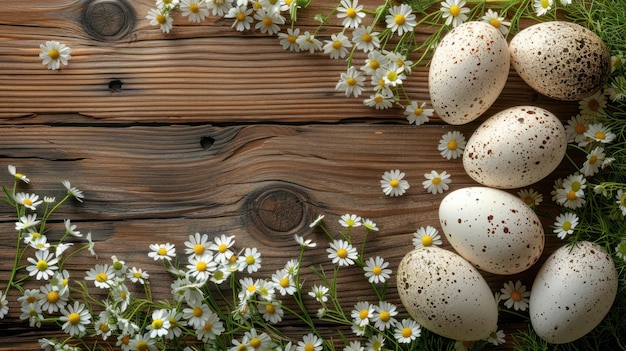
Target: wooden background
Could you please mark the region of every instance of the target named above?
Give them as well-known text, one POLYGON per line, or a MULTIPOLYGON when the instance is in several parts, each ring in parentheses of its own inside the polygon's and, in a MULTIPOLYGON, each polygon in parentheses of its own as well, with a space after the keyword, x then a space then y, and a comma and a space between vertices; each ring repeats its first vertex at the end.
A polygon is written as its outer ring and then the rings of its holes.
MULTIPOLYGON (((340 230, 337 220, 343 214, 352 212, 375 221, 381 230, 370 238, 365 257, 380 255, 390 262, 394 272, 403 255, 411 249, 412 233, 421 226, 431 225, 439 228, 437 212, 442 195, 430 195, 420 186, 425 172, 446 170, 452 177, 451 190, 476 185, 465 173, 460 160, 447 161, 440 156, 436 146, 443 133, 458 129, 468 138, 484 117, 465 126, 447 126, 436 117, 424 126, 408 125, 400 107, 381 112, 364 106, 361 99, 348 98, 333 89, 346 62, 328 59, 327 55, 284 52, 276 39, 256 32, 239 33, 229 27, 232 21, 211 17, 198 26, 177 15, 173 32, 166 36, 144 18, 154 1, 136 0, 130 2, 132 11, 84 15, 98 6, 120 9, 117 0, 32 0, 4 2, 0 17, 0 182, 9 186, 13 180, 5 169, 10 163, 31 179, 31 185, 20 185, 20 190, 62 198, 64 191, 60 181, 67 179, 86 194, 84 203, 72 201, 54 216, 53 225, 60 227, 64 218, 70 218, 82 233, 92 232, 99 260, 80 255, 65 267, 78 278, 95 263, 109 263, 111 254, 149 272, 156 295, 168 296, 170 277, 147 256, 149 243, 175 243, 180 253, 189 234, 236 235, 236 248, 257 247, 263 254, 262 276, 268 276, 297 254, 298 247, 292 236, 297 233, 316 240, 319 248, 307 253, 304 265, 330 263, 326 257, 327 238, 320 232, 309 230, 308 223, 323 213, 330 230, 340 230), (38 57, 39 45, 48 40, 57 40, 73 48, 70 64, 59 71, 47 71, 38 57), (385 171, 397 168, 405 172, 412 188, 401 198, 385 197, 378 182, 385 171), (129 31, 126 36, 98 23, 120 24, 129 31)), ((547 108, 566 121, 577 109, 577 103, 559 103, 536 94, 512 71, 503 93, 485 117, 510 106, 532 104, 547 108)), ((10 294, 10 314, 0 322, 0 349, 37 349, 36 339, 60 334, 54 328, 32 329, 19 320, 18 294, 10 294)), ((14 212, 4 206, 0 210, 0 289, 7 279, 14 255, 14 212)), ((345 269, 343 275, 345 309, 350 309, 360 298, 375 302, 359 269, 345 269)), ((428 101, 427 67, 417 68, 405 84, 412 99, 428 101)), ((495 292, 507 281, 520 279, 530 288, 536 267, 515 276, 484 275, 495 292)), ((333 2, 316 0, 302 15, 301 30, 313 30, 313 15, 333 2)), ((528 327, 519 319, 502 315, 500 325, 508 334, 528 327)), ((535 186, 548 201, 553 177, 535 186)), ((559 239, 548 238, 544 258, 560 244, 559 239)), ((393 280, 387 299, 400 305, 393 280)), ((297 338, 305 331, 291 321, 290 332, 297 338)), ((306 290, 315 280, 313 274, 305 272, 306 290)), ((320 31, 322 40, 339 27, 320 31)), ((561 168, 554 177, 568 174, 569 170, 561 168)), ((428 30, 419 28, 423 41, 428 30)), ((512 347, 509 336, 503 348, 512 347)))

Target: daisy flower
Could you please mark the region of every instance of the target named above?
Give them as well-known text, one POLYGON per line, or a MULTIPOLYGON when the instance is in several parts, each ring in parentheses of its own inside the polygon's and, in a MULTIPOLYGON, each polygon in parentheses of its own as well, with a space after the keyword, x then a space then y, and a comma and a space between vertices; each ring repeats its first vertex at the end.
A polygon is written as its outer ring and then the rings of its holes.
POLYGON ((365 61, 364 65, 359 68, 369 75, 373 75, 378 72, 383 70, 389 63, 388 58, 379 51, 375 50, 368 53, 368 57, 365 61))
POLYGON ((555 182, 556 193, 555 193, 554 200, 559 204, 565 207, 573 209, 580 207, 586 203, 584 189, 586 189, 586 180, 581 174, 575 174, 569 176, 561 182, 559 188, 555 182))
POLYGON ((221 335, 225 330, 224 325, 217 314, 211 312, 206 322, 201 326, 196 327, 197 340, 201 340, 205 343, 209 343, 213 340, 215 340, 217 336, 221 335))
POLYGON ((168 243, 164 244, 150 244, 149 246, 152 251, 148 253, 148 256, 154 259, 155 261, 160 260, 164 260, 171 261, 171 259, 175 257, 175 245, 168 243))
POLYGON ((329 291, 328 287, 321 285, 314 285, 308 295, 316 299, 319 303, 324 303, 328 301, 328 295, 329 291))
POLYGON ((534 5, 535 10, 537 16, 541 16, 546 14, 552 8, 553 4, 553 0, 535 0, 534 5))
POLYGON ((82 234, 79 232, 81 231, 76 230, 77 226, 78 225, 72 225, 70 219, 65 219, 64 222, 66 234, 69 235, 76 237, 82 237, 82 234))
POLYGON ((129 349, 132 350, 153 351, 157 351, 158 349, 156 345, 156 339, 150 337, 150 332, 143 333, 137 333, 132 339, 129 344, 129 349))
POLYGON ((294 281, 294 277, 287 272, 283 269, 281 269, 276 271, 272 276, 272 280, 280 294, 284 296, 287 295, 293 295, 296 291, 296 285, 294 281))
POLYGON ((607 100, 602 90, 600 90, 592 95, 583 99, 579 101, 579 107, 581 115, 589 118, 597 118, 606 115, 605 109, 607 105, 607 100))
POLYGON ((554 228, 553 232, 557 235, 558 238, 563 239, 568 235, 573 234, 575 227, 579 224, 579 219, 577 215, 571 212, 563 213, 556 217, 556 220, 553 227, 554 228))
POLYGON ((502 330, 499 330, 492 332, 486 340, 488 342, 496 346, 500 345, 505 343, 505 335, 503 331, 502 330))
POLYGON ((8 165, 8 172, 16 179, 28 184, 30 181, 26 176, 20 173, 17 173, 16 167, 12 165, 8 165))
POLYGON ((180 0, 156 0, 156 7, 161 10, 164 9, 168 10, 174 8, 179 4, 180 0))
POLYGON ((111 287, 115 282, 115 272, 113 268, 107 264, 97 264, 87 272, 86 271, 87 275, 84 279, 89 281, 90 280, 94 281, 94 285, 99 288, 103 289, 107 289, 111 287))
POLYGON ((188 275, 195 278, 199 282, 206 282, 210 277, 212 272, 213 272, 217 269, 217 265, 213 258, 213 254, 207 251, 207 252, 199 256, 197 255, 191 256, 188 260, 189 264, 185 267, 188 269, 188 275))
POLYGON ((22 304, 21 309, 22 314, 19 316, 20 320, 28 320, 30 327, 37 327, 37 328, 41 327, 41 321, 44 319, 41 308, 41 303, 38 302, 34 303, 30 303, 22 304))
POLYGON ((377 32, 373 32, 373 26, 360 26, 355 29, 352 37, 352 41, 356 46, 356 48, 363 51, 367 53, 380 48, 380 40, 378 36, 381 33, 377 32))
POLYGON ((364 351, 364 349, 360 341, 351 341, 348 346, 344 347, 343 351, 364 351))
POLYGON ((131 294, 128 288, 125 284, 117 284, 110 290, 110 294, 117 305, 117 307, 120 312, 123 312, 129 307, 131 294))
POLYGON ((619 199, 615 202, 619 205, 619 209, 620 209, 623 216, 626 216, 626 192, 622 189, 620 189, 617 191, 616 198, 619 199))
POLYGON ((363 225, 367 230, 372 231, 377 231, 379 230, 376 224, 376 223, 369 219, 364 219, 363 221, 363 225))
POLYGON ((214 238, 214 242, 208 248, 216 252, 215 261, 220 263, 228 260, 235 254, 230 248, 234 245, 235 241, 235 236, 227 236, 223 234, 220 236, 214 238))
POLYGON ((593 175, 599 172, 601 168, 604 168, 606 155, 604 152, 604 148, 597 146, 592 151, 587 154, 586 159, 580 171, 583 175, 588 177, 593 175))
POLYGON ((413 29, 417 24, 416 20, 416 16, 412 12, 412 8, 408 5, 403 3, 399 6, 394 6, 389 9, 389 13, 386 17, 385 20, 387 24, 387 28, 391 29, 392 32, 396 32, 400 36, 413 30, 413 29))
POLYGON ((483 22, 485 22, 500 30, 500 31, 505 37, 509 32, 509 27, 512 23, 505 21, 505 18, 500 16, 498 12, 488 9, 482 17, 483 22))
POLYGON ((350 66, 347 71, 348 72, 341 73, 340 78, 335 88, 336 91, 344 91, 346 96, 348 97, 352 95, 355 98, 361 95, 365 79, 361 74, 354 66, 350 66))
POLYGON ((615 247, 616 256, 621 259, 626 260, 626 239, 622 239, 619 244, 615 247))
POLYGON ((363 267, 365 277, 367 277, 370 283, 383 283, 390 278, 391 270, 386 268, 389 266, 389 263, 384 261, 384 259, 378 256, 374 258, 369 258, 365 263, 365 267, 363 267))
POLYGON ((67 66, 68 61, 71 57, 71 48, 63 44, 56 41, 46 41, 46 43, 40 45, 40 52, 39 56, 42 61, 43 65, 46 65, 48 69, 53 70, 58 70, 62 64, 67 66))
POLYGON ((84 304, 75 301, 73 305, 68 305, 67 308, 62 308, 61 311, 62 316, 59 317, 59 321, 64 322, 62 326, 62 330, 68 334, 75 336, 82 337, 86 332, 86 326, 91 323, 91 315, 88 309, 86 309, 84 304))
POLYGON ((54 275, 54 272, 59 268, 55 265, 58 263, 58 259, 54 255, 47 250, 37 250, 35 253, 35 258, 30 257, 26 259, 33 265, 26 266, 26 270, 29 272, 29 276, 35 276, 37 280, 47 280, 54 275))
POLYGON ((152 312, 152 321, 147 327, 147 331, 149 334, 150 338, 155 338, 167 335, 170 327, 169 314, 166 309, 157 309, 152 312))
POLYGON ((349 266, 354 264, 354 260, 358 258, 357 250, 350 244, 348 242, 341 239, 333 241, 327 251, 329 253, 328 258, 332 259, 332 263, 337 264, 340 266, 349 266))
POLYGON ((611 132, 609 128, 604 126, 602 123, 589 124, 587 131, 584 134, 584 136, 595 141, 603 143, 610 143, 616 138, 615 134, 611 132))
POLYGON ((323 215, 318 215, 318 217, 312 222, 309 225, 310 228, 317 227, 315 226, 321 225, 322 221, 323 220, 325 216, 323 215))
POLYGON ((297 351, 320 351, 324 348, 322 346, 323 340, 314 334, 310 333, 303 337, 302 341, 298 341, 297 351))
POLYGON ((436 194, 440 194, 449 189, 448 183, 451 183, 450 175, 446 173, 446 171, 439 173, 433 170, 429 173, 426 173, 424 176, 427 180, 422 183, 424 187, 429 193, 436 194))
POLYGON ((200 302, 188 304, 189 307, 183 309, 183 318, 187 320, 188 324, 194 328, 202 326, 206 323, 211 316, 212 312, 206 304, 200 302))
POLYGON ((382 331, 390 328, 396 325, 397 321, 394 317, 399 314, 398 313, 396 306, 390 303, 382 300, 379 304, 374 306, 375 313, 372 318, 372 323, 373 321, 375 327, 382 331))
POLYGON ((183 321, 183 313, 178 311, 175 307, 174 309, 168 310, 167 318, 170 323, 170 328, 168 329, 168 333, 164 338, 171 340, 178 337, 182 335, 182 328, 188 325, 184 319, 183 321))
POLYGON ((94 327, 96 335, 100 335, 103 340, 108 340, 106 339, 113 334, 111 333, 117 329, 116 324, 109 324, 109 320, 111 317, 107 311, 101 311, 96 321, 94 321, 94 327))
POLYGON ((522 282, 518 280, 515 284, 511 281, 504 284, 504 287, 500 290, 502 294, 501 297, 504 301, 504 305, 509 309, 513 307, 515 311, 516 310, 525 311, 528 307, 529 301, 530 291, 527 291, 525 285, 522 285, 522 282))
POLYGON ((316 243, 312 242, 312 240, 310 239, 306 239, 306 240, 301 236, 297 234, 294 234, 294 238, 297 243, 303 248, 309 248, 316 247, 316 243))
POLYGON ((80 202, 82 202, 84 197, 83 192, 75 187, 72 187, 70 182, 67 180, 63 180, 62 182, 63 186, 67 189, 67 194, 74 197, 74 198, 80 202))
POLYGON ((373 316, 375 310, 373 305, 370 304, 366 301, 361 301, 356 304, 351 312, 351 317, 353 318, 353 322, 358 325, 362 327, 368 325, 370 321, 369 321, 373 316))
POLYGON ((331 59, 344 58, 348 53, 348 49, 352 47, 352 45, 347 37, 342 33, 338 33, 336 34, 332 34, 330 40, 326 40, 323 48, 324 53, 329 54, 331 59))
POLYGON ((199 23, 203 21, 209 15, 209 11, 208 4, 203 0, 181 0, 180 7, 183 16, 186 16, 190 22, 199 23))
POLYGON ((296 42, 302 51, 308 51, 313 54, 315 51, 322 51, 322 44, 320 40, 316 39, 314 35, 310 34, 307 30, 305 32, 297 37, 296 42))
POLYGON ((255 25, 255 29, 259 29, 262 33, 266 33, 272 35, 279 33, 280 29, 279 25, 286 23, 284 19, 277 10, 269 10, 261 9, 256 11, 254 15, 254 19, 258 21, 255 25))
POLYGON ((441 237, 437 229, 431 226, 427 226, 425 227, 421 227, 414 233, 413 244, 415 248, 428 247, 434 245, 438 246, 442 245, 441 237))
POLYGON ((403 68, 403 69, 406 74, 410 74, 411 72, 411 66, 413 62, 409 60, 406 56, 398 52, 389 51, 385 51, 382 53, 384 53, 390 63, 395 62, 396 63, 398 67, 403 68))
POLYGON ((231 26, 231 28, 235 28, 238 31, 250 30, 250 25, 253 21, 252 15, 253 9, 248 7, 244 5, 239 5, 241 6, 236 6, 229 9, 228 13, 223 17, 228 18, 234 18, 235 20, 231 26))
POLYGON ((374 95, 370 95, 370 97, 364 100, 364 104, 369 107, 373 107, 378 110, 382 110, 391 108, 393 104, 393 100, 391 99, 389 95, 381 93, 377 93, 374 95))
POLYGON ((359 26, 362 20, 365 16, 365 13, 361 10, 363 10, 363 6, 358 4, 358 0, 341 0, 340 5, 337 9, 337 18, 343 19, 342 24, 345 28, 355 28, 359 26))
POLYGON ((367 350, 378 351, 383 350, 384 344, 385 346, 385 341, 386 341, 383 334, 381 333, 377 333, 369 338, 366 344, 367 350))
POLYGON ((433 115, 435 109, 425 109, 426 102, 422 102, 420 103, 412 100, 411 105, 406 106, 404 113, 409 123, 419 125, 423 124, 429 121, 429 117, 433 115))
POLYGON ((462 156, 466 143, 465 136, 458 131, 452 131, 443 135, 438 144, 438 149, 443 157, 449 160, 451 159, 455 159, 462 156))
POLYGON ((410 186, 408 182, 404 179, 405 173, 401 172, 397 170, 385 171, 380 181, 381 187, 384 194, 393 197, 399 196, 403 195, 410 186))
POLYGON ((284 311, 281 307, 280 301, 276 301, 274 302, 262 302, 258 304, 258 309, 262 312, 262 316, 264 320, 270 323, 274 324, 278 323, 282 321, 284 315, 284 311))
POLYGON ((396 62, 391 62, 384 72, 383 77, 386 86, 396 87, 397 85, 401 85, 406 78, 403 67, 399 67, 396 62))
POLYGON ((354 214, 344 214, 339 221, 340 225, 347 228, 357 227, 362 225, 362 219, 361 217, 354 214))
MULTIPOLYGON (((233 6, 232 4, 232 0, 205 0, 207 3, 208 8, 211 10, 212 15, 222 17, 226 15, 233 6)), ((241 5, 243 4, 238 4, 241 5)))
POLYGON ((2 293, 4 294, 0 294, 0 319, 3 319, 7 314, 9 310, 8 302, 6 298, 6 294, 2 293))
POLYGON ((131 282, 136 283, 145 284, 149 277, 148 273, 144 271, 140 268, 133 267, 128 271, 127 276, 127 278, 131 280, 131 282))
POLYGON ((463 23, 467 20, 467 14, 470 10, 468 7, 462 7, 466 4, 466 0, 447 0, 440 3, 441 5, 442 16, 445 20, 445 25, 449 26, 456 27, 463 23))
POLYGON ((394 337, 398 340, 399 343, 409 343, 411 342, 421 335, 421 328, 419 324, 415 320, 409 319, 404 319, 396 325, 396 329, 394 333, 394 337))
POLYGON ((625 58, 623 54, 624 53, 620 52, 616 55, 612 55, 610 60, 611 64, 611 73, 613 73, 616 69, 625 65, 626 65, 626 56, 625 58))
POLYGON ((610 98, 612 102, 620 101, 626 98, 626 77, 622 76, 617 76, 612 79, 610 85, 605 89, 610 98))
POLYGON ((567 139, 568 143, 577 143, 581 146, 584 146, 586 143, 586 138, 585 133, 588 129, 589 121, 585 116, 579 114, 569 119, 565 127, 567 139))
POLYGON ((15 201, 19 204, 31 210, 36 210, 36 207, 44 201, 40 200, 39 201, 39 196, 35 194, 25 193, 21 192, 16 194, 15 195, 15 201))
POLYGON ((248 273, 253 273, 257 271, 261 266, 262 259, 261 258, 261 253, 255 248, 246 248, 243 255, 239 257, 238 261, 240 264, 238 270, 242 271, 247 268, 248 273))
POLYGON ((284 50, 287 50, 295 52, 299 52, 300 48, 297 42, 298 37, 300 33, 300 28, 287 28, 287 33, 278 33, 279 42, 282 46, 284 50))
POLYGON ((19 231, 22 230, 33 227, 41 222, 40 220, 37 220, 37 214, 35 213, 36 214, 31 214, 24 216, 19 217, 19 222, 15 222, 15 229, 19 231))
POLYGON ((194 235, 189 235, 188 240, 184 242, 185 249, 185 253, 192 256, 194 255, 201 256, 210 249, 210 244, 208 239, 208 235, 206 234, 195 233, 194 235))
POLYGON ((534 208, 535 207, 539 206, 539 205, 543 200, 543 195, 539 193, 535 190, 531 188, 527 188, 529 189, 522 189, 517 192, 518 197, 525 203, 529 206, 534 208))
POLYGON ((164 11, 157 9, 150 9, 147 14, 145 18, 149 20, 151 25, 159 26, 163 33, 169 33, 173 26, 173 18, 170 16, 168 11, 164 11))

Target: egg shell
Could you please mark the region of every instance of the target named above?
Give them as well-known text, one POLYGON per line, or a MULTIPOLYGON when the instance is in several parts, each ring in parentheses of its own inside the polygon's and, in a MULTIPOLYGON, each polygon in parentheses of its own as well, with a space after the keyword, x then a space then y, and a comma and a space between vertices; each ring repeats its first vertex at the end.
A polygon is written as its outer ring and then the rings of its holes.
POLYGON ((457 254, 441 248, 431 246, 416 249, 406 254, 400 263, 397 272, 397 284, 399 296, 408 313, 423 327, 434 333, 456 340, 477 340, 487 338, 491 332, 496 331, 498 314, 495 299, 485 280, 473 266, 457 254))
POLYGON ((525 187, 543 179, 555 170, 562 161, 567 149, 567 138, 564 126, 554 114, 542 108, 530 106, 518 106, 501 111, 484 121, 474 132, 467 142, 463 155, 463 165, 466 172, 471 178, 482 185, 496 188, 509 189, 525 187))
POLYGON ((434 109, 441 119, 447 123, 455 125, 465 124, 474 120, 484 113, 496 100, 504 87, 510 68, 510 56, 507 42, 499 30, 486 23, 473 21, 461 24, 446 34, 437 47, 433 55, 429 70, 429 88, 431 101, 434 109))
POLYGON ((596 327, 609 311, 617 294, 618 282, 617 270, 610 255, 600 245, 587 241, 577 242, 575 247, 564 246, 556 250, 541 267, 532 285, 529 307, 530 320, 535 331, 541 338, 550 343, 559 344, 571 342, 582 337, 596 327))
POLYGON ((479 269, 496 274, 507 275, 519 273, 527 269, 537 262, 543 252, 544 244, 544 232, 543 227, 535 212, 518 197, 502 190, 484 187, 468 187, 455 190, 444 197, 440 204, 439 211, 440 222, 445 236, 456 252, 479 269))
POLYGON ((510 43, 511 64, 520 77, 531 87, 542 94, 555 99, 569 101, 581 100, 591 95, 603 87, 610 74, 610 52, 600 37, 588 29, 574 23, 568 22, 554 21, 537 24, 524 29, 514 36, 510 43))

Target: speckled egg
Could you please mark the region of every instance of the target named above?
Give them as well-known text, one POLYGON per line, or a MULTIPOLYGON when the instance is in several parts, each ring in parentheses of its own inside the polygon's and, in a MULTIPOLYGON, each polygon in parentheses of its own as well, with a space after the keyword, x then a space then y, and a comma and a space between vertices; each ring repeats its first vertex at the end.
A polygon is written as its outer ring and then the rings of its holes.
POLYGON ((532 266, 541 256, 544 246, 544 231, 540 221, 535 212, 518 197, 502 190, 484 187, 468 187, 455 190, 444 197, 440 204, 439 211, 439 217, 442 229, 450 244, 460 255, 479 269, 492 273, 506 275, 522 272, 532 266))
POLYGON ((475 268, 460 256, 450 251, 436 247, 424 247, 412 251, 405 255, 399 265, 397 273, 397 284, 399 296, 408 313, 423 327, 434 333, 456 340, 477 340, 486 338, 496 329, 498 313, 495 299, 485 280, 475 268))
POLYGON ((552 113, 542 108, 530 106, 519 106, 504 110, 490 117, 477 128, 467 142, 463 157, 463 165, 466 172, 472 179, 483 185, 496 188, 507 189, 526 187, 544 178, 557 168, 565 155, 567 147, 567 139, 565 129, 560 120, 552 113))
POLYGON ((559 344, 571 342, 587 334, 597 326, 609 311, 617 294, 618 282, 618 274, 611 256, 600 245, 590 242, 585 241, 577 243, 575 247, 564 246, 555 251, 547 260, 539 270, 532 286, 529 304, 529 311, 531 323, 535 331, 541 338, 550 343, 559 344))
POLYGON ((450 124, 458 125, 468 123, 482 115, 494 102, 498 97, 505 85, 510 68, 510 56, 507 42, 499 30, 486 23, 473 21, 461 24, 446 34, 437 47, 433 55, 429 70, 429 88, 431 101, 434 109, 441 119, 450 124))
POLYGON ((560 100, 571 101, 581 100, 591 95, 603 87, 610 74, 610 54, 607 47, 595 33, 577 24, 569 22, 554 21, 536 24, 521 31, 511 40, 510 45, 511 64, 519 75, 527 84, 538 92, 549 97, 560 100))

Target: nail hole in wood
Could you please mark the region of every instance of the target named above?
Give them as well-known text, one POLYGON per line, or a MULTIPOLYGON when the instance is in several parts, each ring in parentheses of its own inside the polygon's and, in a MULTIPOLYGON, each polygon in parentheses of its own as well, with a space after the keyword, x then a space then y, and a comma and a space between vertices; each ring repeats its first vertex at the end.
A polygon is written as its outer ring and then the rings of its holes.
POLYGON ((92 38, 99 40, 118 40, 123 38, 132 32, 135 24, 136 16, 134 9, 124 0, 91 0, 84 6, 82 22, 83 28, 92 38))
POLYGON ((108 85, 109 90, 118 93, 122 91, 122 87, 123 83, 122 81, 118 79, 113 79, 115 80, 111 80, 108 85))
POLYGON ((201 139, 200 143, 202 148, 205 150, 209 150, 213 145, 215 143, 215 139, 213 137, 209 136, 203 136, 201 139))

